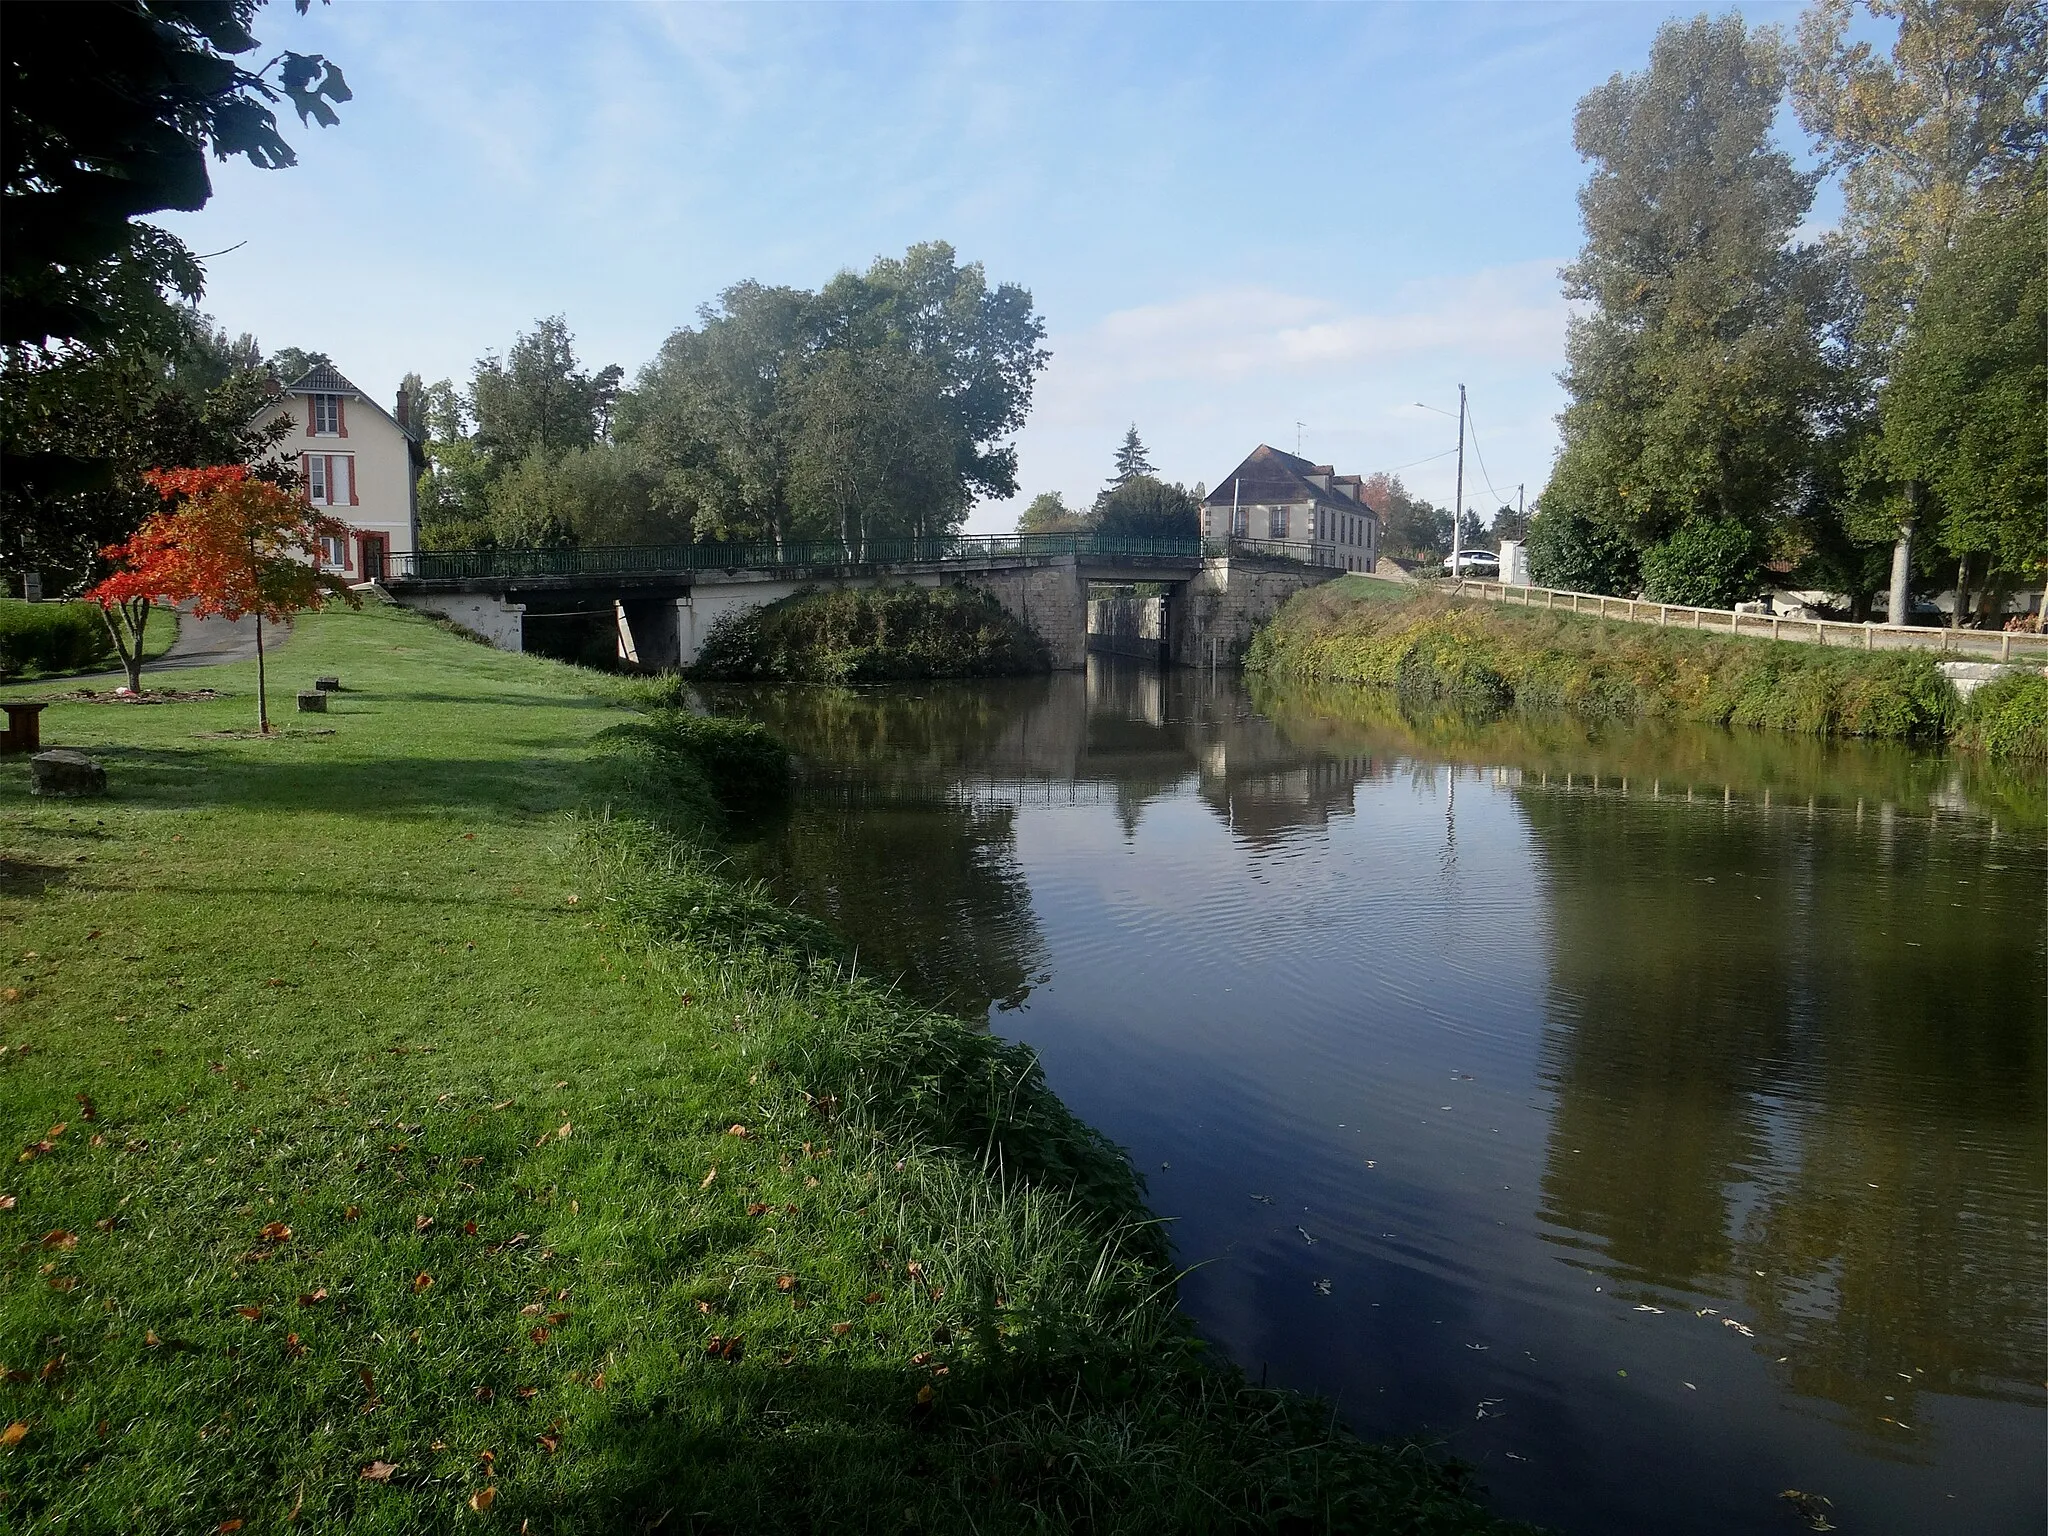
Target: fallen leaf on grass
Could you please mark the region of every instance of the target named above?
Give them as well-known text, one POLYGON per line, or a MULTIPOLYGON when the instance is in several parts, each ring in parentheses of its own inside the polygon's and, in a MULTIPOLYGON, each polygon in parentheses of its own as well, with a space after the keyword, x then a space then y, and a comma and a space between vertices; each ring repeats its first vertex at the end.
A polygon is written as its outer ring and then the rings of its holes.
POLYGON ((570 1319, 571 1314, 567 1312, 555 1312, 548 1314, 548 1321, 551 1326, 559 1327, 570 1319))
POLYGON ((289 1333, 285 1342, 286 1351, 291 1358, 301 1358, 306 1352, 306 1348, 296 1333, 289 1333))
POLYGON ((361 1214, 361 1210, 359 1206, 351 1204, 346 1207, 342 1217, 346 1221, 353 1221, 359 1218, 361 1214))
POLYGON ((933 1401, 935 1394, 933 1387, 928 1384, 921 1387, 916 1396, 916 1401, 920 1406, 928 1405, 933 1401))
POLYGON ((8 1425, 4 1431, 0 1431, 0 1446, 11 1447, 19 1444, 25 1437, 28 1432, 28 1426, 20 1421, 14 1421, 8 1425))
POLYGON ((549 1335, 549 1330, 544 1326, 537 1326, 530 1331, 530 1337, 535 1344, 540 1344, 545 1342, 549 1335))
POLYGON ((769 1211, 770 1207, 763 1203, 750 1203, 745 1212, 750 1217, 757 1217, 769 1211))
POLYGON ((415 1220, 415 1233, 424 1233, 434 1226, 436 1218, 423 1214, 418 1214, 415 1220))
POLYGON ((107 1217, 96 1220, 94 1224, 96 1229, 104 1233, 113 1231, 117 1223, 115 1217, 107 1217))
POLYGON ((884 1300, 882 1293, 878 1292, 869 1292, 864 1299, 864 1303, 868 1305, 873 1305, 878 1304, 884 1300))
POLYGON ((477 1224, 473 1219, 465 1222, 463 1229, 463 1235, 471 1237, 478 1235, 479 1228, 477 1224))
POLYGON ((704 1177, 700 1184, 700 1190, 709 1188, 715 1179, 717 1172, 715 1164, 704 1177))
POLYGON ((744 1347, 742 1338, 738 1336, 727 1338, 714 1334, 706 1342, 705 1349, 706 1357, 736 1362, 742 1358, 744 1347))
POLYGON ((68 1292, 74 1288, 77 1282, 75 1277, 67 1276, 56 1276, 49 1279, 48 1284, 50 1289, 61 1292, 68 1292))
POLYGON ((726 1135, 748 1140, 752 1134, 744 1124, 735 1123, 727 1131, 726 1135))
POLYGON ((832 1325, 831 1331, 834 1336, 841 1336, 850 1331, 854 1325, 849 1321, 842 1321, 832 1325))
POLYGON ((362 1467, 359 1473, 359 1479, 383 1483, 388 1482, 397 1469, 395 1464, 380 1460, 373 1460, 362 1467))
POLYGON ((325 1302, 328 1298, 328 1292, 324 1287, 309 1293, 301 1294, 298 1299, 298 1305, 302 1307, 313 1307, 325 1302))
POLYGON ((542 1435, 537 1437, 539 1442, 551 1456, 558 1451, 560 1440, 559 1436, 553 1435, 542 1435))
POLYGON ((778 1277, 777 1282, 778 1289, 783 1292, 789 1292, 795 1288, 796 1280, 794 1276, 785 1274, 778 1277))
POLYGON ((263 1227, 260 1234, 266 1241, 279 1242, 289 1241, 292 1236, 292 1229, 284 1223, 273 1221, 263 1227))
POLYGON ((17 1205, 17 1197, 10 1194, 0 1196, 0 1211, 10 1211, 15 1209, 17 1205))
POLYGON ((80 1093, 75 1096, 80 1108, 80 1116, 82 1120, 88 1121, 95 1120, 97 1113, 96 1105, 91 1095, 80 1093))
POLYGON ((262 1315, 262 1308, 257 1305, 246 1305, 235 1308, 237 1314, 249 1321, 255 1321, 260 1319, 262 1315))
POLYGON ((477 1513, 484 1513, 490 1508, 496 1497, 496 1488, 486 1487, 473 1492, 468 1501, 469 1507, 477 1513))
POLYGON ((48 1233, 41 1239, 41 1246, 47 1249, 71 1250, 77 1247, 77 1237, 67 1230, 58 1229, 48 1233))
POLYGON ((242 1519, 237 1517, 221 1520, 215 1528, 217 1533, 229 1533, 241 1531, 244 1523, 242 1519))
POLYGON ((568 1139, 572 1132, 572 1124, 568 1121, 564 1121, 554 1134, 557 1139, 564 1140, 568 1139))
POLYGON ((431 1275, 423 1271, 414 1277, 412 1284, 412 1290, 416 1293, 422 1292, 432 1286, 435 1282, 431 1275))

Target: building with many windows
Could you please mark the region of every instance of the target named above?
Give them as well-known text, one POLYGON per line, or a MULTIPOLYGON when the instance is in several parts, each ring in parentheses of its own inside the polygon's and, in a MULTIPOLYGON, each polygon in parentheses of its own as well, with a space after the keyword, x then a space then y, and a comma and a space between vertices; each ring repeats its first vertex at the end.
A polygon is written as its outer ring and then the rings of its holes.
POLYGON ((381 580, 392 570, 392 558, 418 549, 417 480, 425 465, 424 452, 410 423, 418 404, 399 392, 395 413, 388 412, 332 367, 323 363, 283 387, 258 418, 260 424, 288 415, 294 428, 279 450, 298 457, 302 493, 320 511, 347 525, 346 535, 324 541, 321 566, 350 582, 381 580))
POLYGON ((1212 490, 1202 503, 1203 537, 1213 540, 1231 538, 1291 546, 1286 552, 1315 564, 1368 572, 1374 568, 1383 531, 1381 514, 1364 500, 1360 475, 1337 475, 1331 465, 1320 465, 1262 444, 1212 490))

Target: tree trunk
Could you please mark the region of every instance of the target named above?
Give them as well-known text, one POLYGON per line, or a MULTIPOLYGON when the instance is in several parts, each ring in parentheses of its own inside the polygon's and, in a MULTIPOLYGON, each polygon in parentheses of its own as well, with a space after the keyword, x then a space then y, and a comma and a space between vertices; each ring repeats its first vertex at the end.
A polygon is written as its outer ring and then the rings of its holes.
POLYGON ((259 686, 259 734, 268 735, 271 730, 267 712, 267 699, 262 620, 260 610, 255 615, 256 654, 259 686))
POLYGON ((147 621, 151 608, 150 600, 144 598, 124 606, 124 620, 130 632, 131 647, 123 657, 131 692, 140 695, 142 691, 142 672, 143 650, 147 621))
POLYGON ((1893 554, 1889 596, 1888 622, 1895 625, 1909 622, 1909 595, 1913 538, 1924 498, 1924 487, 1918 480, 1906 482, 1908 513, 1900 528, 1893 554))
POLYGON ((1969 557, 1967 551, 1959 559, 1953 610, 1950 628, 1958 630, 1964 627, 1964 619, 1968 604, 1968 579, 1969 557))

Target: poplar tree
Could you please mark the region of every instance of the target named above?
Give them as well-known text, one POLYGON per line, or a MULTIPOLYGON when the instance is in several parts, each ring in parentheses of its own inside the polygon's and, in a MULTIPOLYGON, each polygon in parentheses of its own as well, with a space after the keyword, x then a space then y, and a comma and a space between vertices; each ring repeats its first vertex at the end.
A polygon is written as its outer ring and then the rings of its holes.
POLYGON ((1813 416, 1831 381, 1817 330, 1828 304, 1820 252, 1791 242, 1817 184, 1770 143, 1771 123, 1785 89, 1781 42, 1773 28, 1750 29, 1734 15, 1666 23, 1658 32, 1646 72, 1615 76, 1580 101, 1574 143, 1595 169, 1579 196, 1586 238, 1580 257, 1564 273, 1568 296, 1589 307, 1570 323, 1562 452, 1543 504, 1609 526, 1638 551, 1659 544, 1690 522, 1737 522, 1758 535, 1776 526, 1807 468, 1813 416))
MULTIPOLYGON (((1863 308, 1858 332, 1866 375, 1885 380, 1909 334, 1922 291, 1965 225, 1978 215, 2015 219, 2048 139, 2048 12, 2029 0, 1815 0, 1802 18, 1792 74, 1793 99, 1828 171, 1840 173, 1844 197, 1843 233, 1851 249, 1863 308), (1860 13, 1895 30, 1888 58, 1850 34, 1860 13)), ((1926 459, 1895 457, 1881 441, 1871 461, 1896 476, 1895 493, 1881 502, 1873 531, 1894 538, 1889 618, 1901 623, 1906 609, 1915 535, 1938 507, 1928 507, 1926 459)))

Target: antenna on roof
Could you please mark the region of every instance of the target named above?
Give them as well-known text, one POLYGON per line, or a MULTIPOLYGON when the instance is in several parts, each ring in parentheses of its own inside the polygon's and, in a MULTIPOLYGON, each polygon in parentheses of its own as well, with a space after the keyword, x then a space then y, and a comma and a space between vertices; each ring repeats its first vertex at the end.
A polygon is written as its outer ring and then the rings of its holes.
POLYGON ((1298 420, 1295 423, 1297 430, 1297 456, 1301 455, 1300 454, 1302 443, 1302 433, 1305 423, 1298 420))

